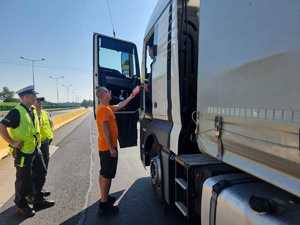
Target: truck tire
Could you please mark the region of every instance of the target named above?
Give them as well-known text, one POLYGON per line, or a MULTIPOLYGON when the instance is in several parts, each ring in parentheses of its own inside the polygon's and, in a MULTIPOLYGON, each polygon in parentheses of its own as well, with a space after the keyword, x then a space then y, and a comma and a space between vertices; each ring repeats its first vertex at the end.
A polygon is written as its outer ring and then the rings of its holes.
POLYGON ((157 155, 151 159, 150 165, 151 183, 154 191, 160 201, 163 201, 163 197, 162 190, 163 192, 162 185, 162 170, 161 161, 159 155, 157 155))

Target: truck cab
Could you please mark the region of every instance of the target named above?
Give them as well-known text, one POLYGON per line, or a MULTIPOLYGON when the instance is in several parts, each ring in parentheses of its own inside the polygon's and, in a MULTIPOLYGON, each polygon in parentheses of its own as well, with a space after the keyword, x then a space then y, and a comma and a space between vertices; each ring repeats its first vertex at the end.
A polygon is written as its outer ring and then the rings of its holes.
MULTIPOLYGON (((300 170, 299 144, 300 138, 300 110, 298 80, 300 49, 299 40, 300 6, 299 1, 269 0, 234 1, 204 0, 194 0, 159 0, 149 21, 144 38, 141 68, 139 64, 136 47, 132 42, 125 41, 99 34, 94 34, 94 91, 100 86, 105 86, 113 92, 113 104, 120 102, 133 90, 136 85, 140 85, 142 92, 127 108, 117 113, 117 121, 120 132, 119 143, 122 148, 137 145, 137 123, 139 122, 141 161, 145 167, 150 166, 151 183, 160 200, 169 206, 175 206, 185 217, 190 218, 194 212, 201 218, 202 225, 215 224, 257 224, 299 224, 300 170), (278 207, 293 209, 290 217, 273 210, 278 207), (241 216, 241 220, 227 219, 227 214, 241 216), (220 194, 223 201, 216 202, 220 194), (236 207, 237 202, 242 207, 236 207)), ((98 103, 94 95, 95 108, 98 103)))
MULTIPOLYGON (((113 104, 122 100, 121 96, 126 97, 136 85, 141 85, 141 91, 140 98, 116 115, 120 132, 119 142, 121 147, 127 147, 137 144, 137 133, 136 124, 139 117, 140 131, 140 154, 143 165, 150 167, 153 185, 162 199, 168 203, 172 202, 173 195, 170 191, 174 184, 169 180, 174 180, 175 155, 199 153, 196 140, 195 131, 196 126, 194 118, 197 104, 198 29, 199 25, 198 15, 200 0, 159 0, 153 12, 145 33, 143 47, 141 69, 139 65, 136 48, 133 43, 106 36, 101 34, 94 34, 94 71, 93 76, 95 92, 98 86, 105 86, 113 92, 113 104)), ((98 103, 94 95, 95 108, 98 103)))

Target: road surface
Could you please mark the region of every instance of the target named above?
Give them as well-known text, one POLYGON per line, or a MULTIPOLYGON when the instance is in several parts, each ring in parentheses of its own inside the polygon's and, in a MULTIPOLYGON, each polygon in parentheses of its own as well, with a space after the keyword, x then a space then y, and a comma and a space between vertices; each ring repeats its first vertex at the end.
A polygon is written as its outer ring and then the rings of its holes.
MULTIPOLYGON (((105 218, 98 218, 96 214, 99 196, 98 183, 99 159, 97 149, 97 133, 92 113, 89 114, 58 130, 55 135, 55 139, 54 144, 59 147, 52 156, 50 161, 48 177, 47 178, 46 189, 52 192, 51 199, 56 200, 56 206, 39 212, 32 218, 24 219, 16 215, 12 195, 8 200, 0 209, 0 225, 16 225, 20 224, 33 225, 53 225, 57 224, 66 225, 97 225, 101 224, 110 225, 156 225, 160 224, 181 225, 185 223, 182 217, 174 210, 165 213, 161 204, 157 199, 151 187, 149 176, 147 172, 142 166, 139 157, 139 151, 138 147, 120 149, 117 175, 112 184, 111 193, 118 198, 117 204, 121 210, 117 216, 105 218)), ((0 177, 3 183, 4 177, 0 177)))

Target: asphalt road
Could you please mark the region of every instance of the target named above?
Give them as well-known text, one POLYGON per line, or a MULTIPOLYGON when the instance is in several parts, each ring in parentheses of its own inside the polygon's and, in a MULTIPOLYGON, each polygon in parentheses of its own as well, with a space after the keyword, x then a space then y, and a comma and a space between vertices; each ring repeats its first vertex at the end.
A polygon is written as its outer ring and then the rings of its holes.
POLYGON ((15 214, 15 208, 13 202, 13 197, 0 208, 0 225, 16 225, 20 224, 33 225, 52 225, 56 224, 67 225, 92 225, 96 224, 115 225, 154 225, 163 224, 182 225, 185 223, 182 217, 175 210, 171 210, 165 213, 163 207, 154 194, 147 171, 143 168, 139 158, 139 151, 138 147, 120 149, 119 154, 119 161, 117 175, 112 184, 111 193, 118 198, 117 203, 120 209, 119 214, 113 217, 103 218, 98 218, 96 214, 99 196, 98 183, 99 159, 97 149, 97 133, 92 113, 89 114, 64 127, 56 132, 54 144, 58 145, 59 149, 51 157, 47 179, 46 189, 52 192, 51 199, 56 200, 56 205, 51 208, 38 212, 35 217, 26 219, 19 217, 15 214))

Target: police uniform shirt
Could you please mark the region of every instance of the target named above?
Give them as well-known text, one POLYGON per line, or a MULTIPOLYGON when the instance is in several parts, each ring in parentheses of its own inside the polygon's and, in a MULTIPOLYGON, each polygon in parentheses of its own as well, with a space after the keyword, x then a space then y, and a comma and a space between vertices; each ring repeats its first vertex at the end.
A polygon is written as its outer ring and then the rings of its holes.
MULTIPOLYGON (((2 119, 1 123, 7 127, 13 128, 14 129, 18 127, 20 123, 20 114, 18 110, 17 109, 13 109, 2 119)), ((32 109, 33 108, 28 108, 23 104, 21 102, 21 106, 23 106, 29 114, 32 120, 32 121, 34 125, 34 115, 32 109)))

